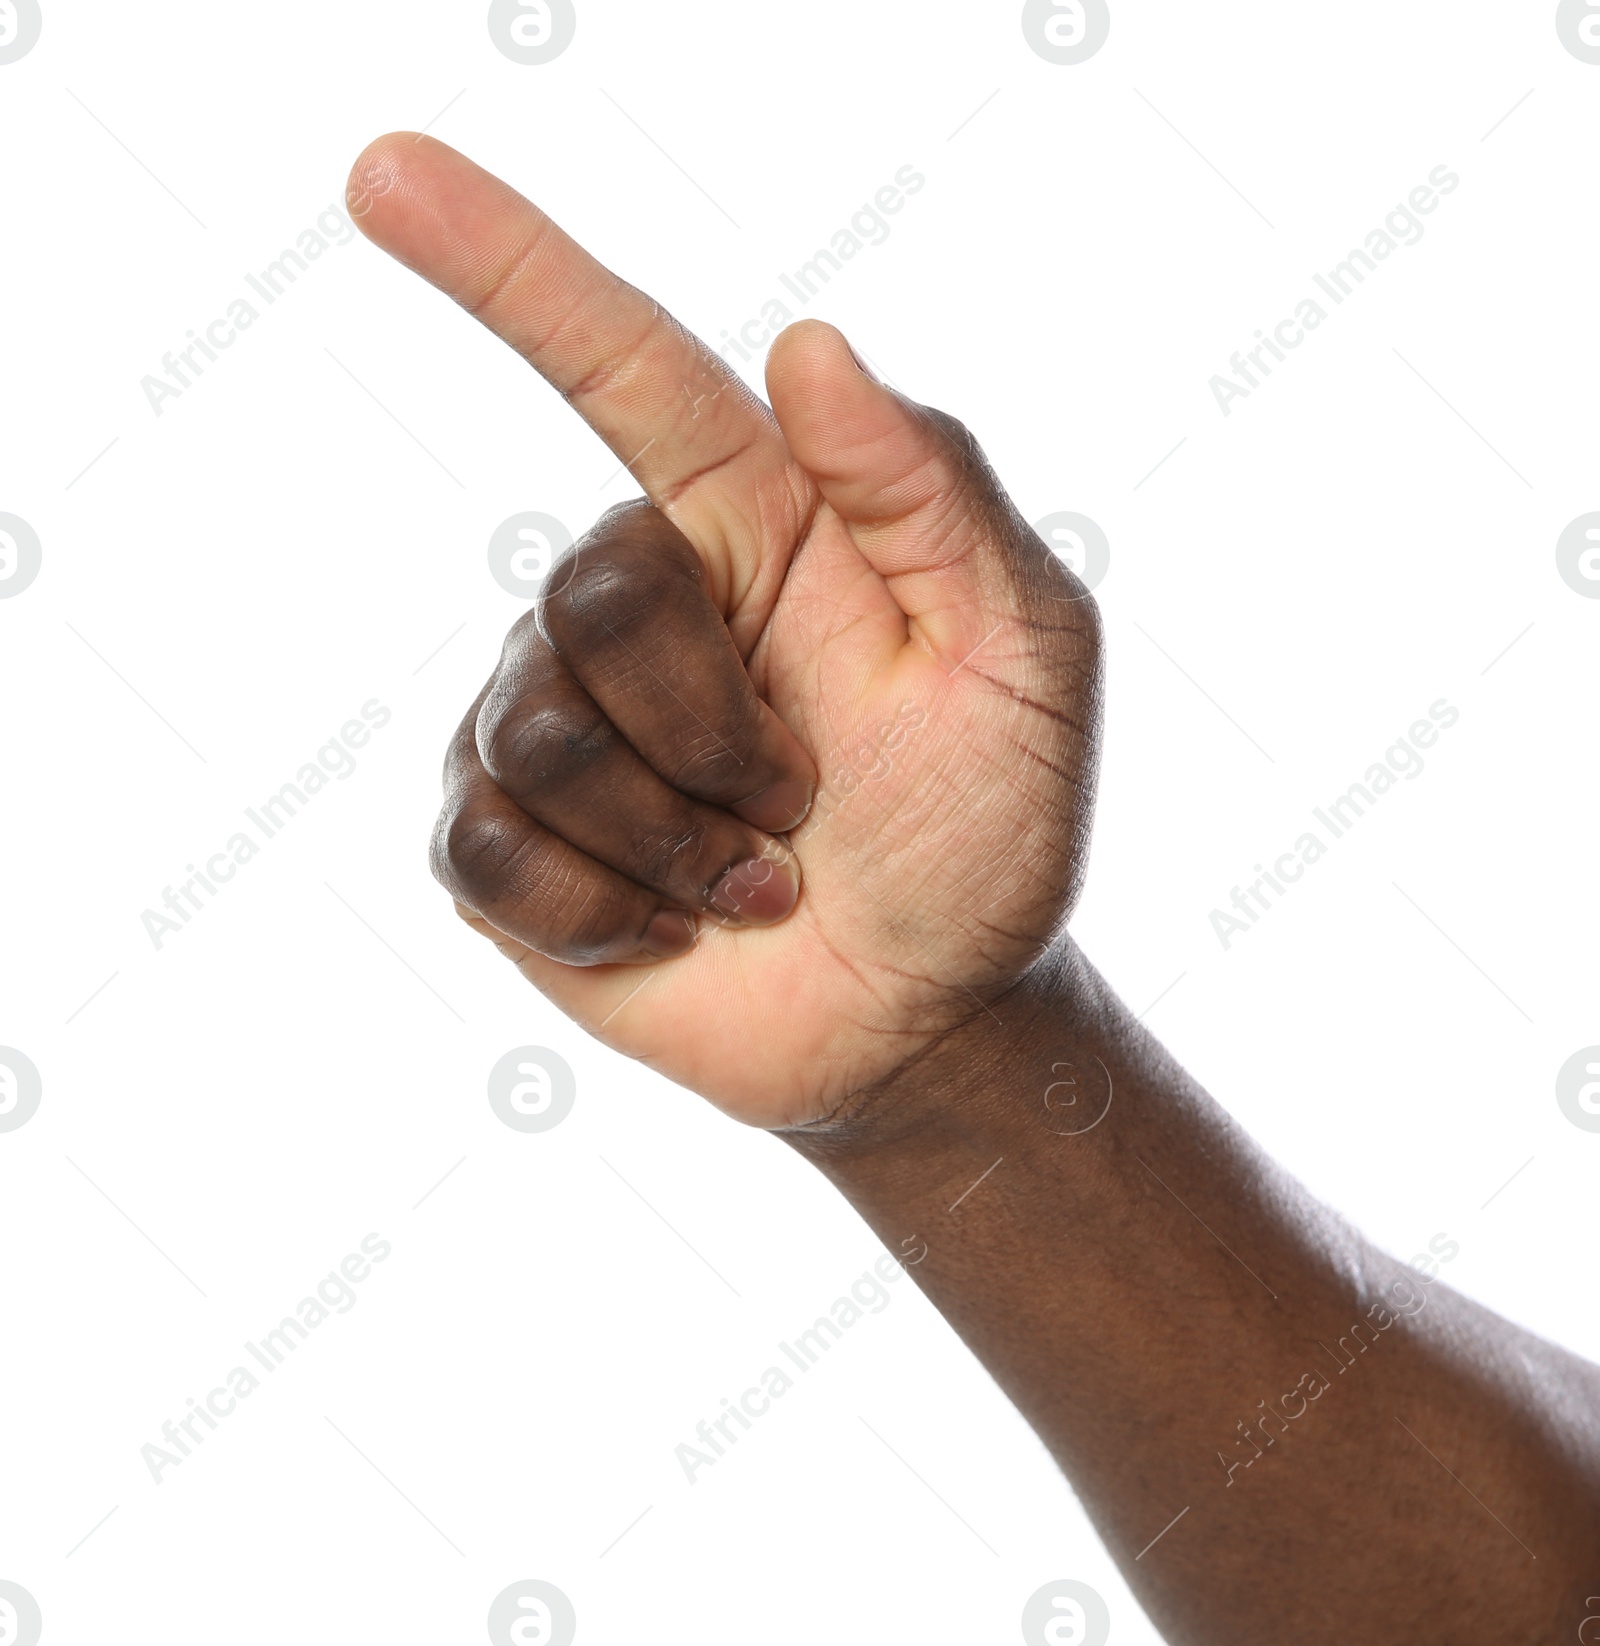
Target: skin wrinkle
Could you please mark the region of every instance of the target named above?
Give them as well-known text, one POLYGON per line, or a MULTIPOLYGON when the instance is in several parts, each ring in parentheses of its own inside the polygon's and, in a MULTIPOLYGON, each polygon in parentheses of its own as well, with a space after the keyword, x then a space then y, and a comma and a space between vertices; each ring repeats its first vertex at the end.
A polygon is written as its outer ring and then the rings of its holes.
MULTIPOLYGON (((926 474, 933 477, 928 497, 919 508, 940 501, 946 494, 945 476, 948 467, 941 452, 935 449, 914 454, 900 471, 881 470, 882 480, 877 490, 883 511, 878 518, 868 518, 857 521, 858 528, 867 533, 884 531, 905 524, 911 513, 899 503, 899 494, 925 489, 912 484, 926 474)), ((901 442, 901 430, 887 427, 865 450, 869 452, 880 446, 894 447, 901 442)))
MULTIPOLYGON (((757 517, 753 525, 746 524, 747 540, 759 545, 793 540, 795 546, 788 558, 785 573, 804 551, 816 526, 823 501, 815 486, 794 467, 784 470, 783 489, 787 502, 775 521, 763 490, 758 488, 755 498, 757 517)), ((753 659, 770 625, 771 612, 760 618, 756 633, 745 640, 746 631, 758 620, 746 607, 755 603, 771 574, 771 559, 760 551, 741 590, 730 585, 717 601, 739 652, 752 672, 752 680, 759 694, 765 695, 766 677, 764 668, 753 659)), ((675 513, 671 509, 664 511, 678 524, 675 513)))
POLYGON ((1010 746, 1015 747, 1024 758, 1045 769, 1061 781, 1068 782, 1073 780, 1075 773, 1071 768, 1058 763, 1041 752, 1017 743, 1013 740, 1008 740, 1010 746))
MULTIPOLYGON (((645 885, 660 885, 670 880, 678 859, 687 854, 691 859, 699 856, 708 845, 707 831, 703 826, 692 826, 676 834, 654 842, 647 834, 634 843, 643 871, 637 878, 645 885)), ((724 858, 719 868, 698 877, 702 890, 708 897, 710 891, 733 864, 733 859, 724 858)))
POLYGON ((819 931, 815 934, 817 940, 835 961, 853 977, 855 981, 882 1010, 887 1004, 876 992, 867 974, 856 962, 833 944, 824 932, 819 931))
POLYGON ((1007 697, 1013 702, 1053 721, 1075 734, 1078 739, 1086 741, 1089 733, 1081 723, 1065 710, 1040 701, 1020 689, 979 669, 973 669, 974 673, 993 689, 1007 697))
MULTIPOLYGON (((698 789, 711 786, 718 769, 731 761, 741 773, 746 765, 719 735, 708 731, 700 735, 705 748, 697 749, 693 740, 686 746, 677 767, 668 775, 668 781, 675 787, 698 789)), ((722 782, 716 782, 715 787, 723 787, 722 782)))
MULTIPOLYGON (((648 380, 650 374, 644 362, 647 357, 645 345, 653 340, 654 321, 635 338, 617 348, 595 365, 565 391, 563 396, 581 415, 584 404, 637 380, 648 380)), ((617 451, 619 458, 629 466, 636 458, 617 451)), ((584 306, 581 298, 572 311, 576 313, 584 306)))
POLYGON ((700 482, 714 476, 724 468, 746 457, 755 449, 756 441, 754 436, 733 451, 711 462, 663 490, 660 506, 664 512, 669 512, 684 501, 690 491, 700 482))
MULTIPOLYGON (((941 453, 931 454, 915 472, 929 471, 939 477, 933 493, 916 509, 919 561, 914 574, 936 576, 958 570, 979 545, 973 502, 964 495, 958 479, 947 477, 948 467, 941 453), (960 548, 948 554, 944 552, 947 545, 959 541, 960 548)), ((882 536, 905 536, 907 521, 904 516, 875 525, 868 529, 882 536)), ((886 580, 890 586, 911 572, 890 573, 886 580)))
POLYGON ((549 218, 541 218, 526 236, 503 269, 491 279, 488 289, 473 298, 461 300, 461 306, 476 319, 482 321, 484 315, 507 289, 519 278, 543 245, 553 225, 549 218))

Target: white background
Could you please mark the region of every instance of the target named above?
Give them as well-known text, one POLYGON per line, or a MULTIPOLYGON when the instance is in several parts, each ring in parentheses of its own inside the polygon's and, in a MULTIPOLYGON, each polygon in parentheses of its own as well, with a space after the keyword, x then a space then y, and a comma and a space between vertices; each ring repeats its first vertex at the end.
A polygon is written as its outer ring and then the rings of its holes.
POLYGON ((1599 1139, 1561 1117, 1555 1071, 1599 1035, 1594 852, 1597 603, 1557 577, 1556 536, 1599 502, 1593 162, 1600 75, 1561 47, 1548 6, 1114 3, 1110 43, 1086 65, 1055 67, 1028 49, 1015 6, 582 3, 575 44, 552 65, 521 68, 493 49, 481 5, 47 5, 38 48, 0 73, 0 204, 4 219, 0 504, 39 532, 43 572, 0 612, 5 881, 0 1036, 43 1071, 41 1110, 0 1142, 5 1459, 0 1572, 40 1600, 47 1641, 474 1641, 496 1592, 534 1576, 569 1594, 586 1642, 1012 1641, 1029 1594, 1067 1576, 1106 1596, 1118 1644, 1155 1639, 1048 1457, 927 1303, 905 1282, 693 1487, 673 1455, 880 1255, 874 1240, 810 1167, 573 1030, 457 919, 424 865, 443 745, 522 606, 489 578, 484 545, 508 514, 538 508, 580 530, 630 485, 558 398, 476 324, 359 238, 331 250, 160 418, 139 385, 334 202, 367 139, 440 116, 434 133, 511 179, 602 258, 712 339, 745 320, 905 164, 928 184, 805 311, 837 322, 902 389, 967 421, 1030 518, 1076 509, 1107 531, 1110 711, 1092 879, 1074 930, 1094 960, 1237 1118, 1314 1189, 1402 1257, 1444 1232, 1461 1246, 1448 1281, 1579 1352, 1600 1353, 1590 1254, 1599 1139), (157 1487, 139 1455, 372 1230, 394 1249, 337 1316, 157 1487), (1461 720, 1282 903, 1224 952, 1207 918, 1442 697, 1461 720), (158 952, 139 919, 373 697, 393 711, 360 759, 158 952), (1224 418, 1206 385, 1442 163, 1461 186, 1266 384, 1224 418), (494 1118, 483 1083, 508 1048, 553 1047, 577 1070, 578 1105, 557 1130, 524 1136, 494 1118))

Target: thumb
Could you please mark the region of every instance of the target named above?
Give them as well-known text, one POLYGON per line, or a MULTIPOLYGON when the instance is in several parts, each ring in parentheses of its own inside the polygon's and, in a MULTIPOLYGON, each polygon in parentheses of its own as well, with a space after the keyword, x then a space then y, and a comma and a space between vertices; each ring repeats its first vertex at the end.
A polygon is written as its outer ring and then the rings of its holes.
POLYGON ((971 435, 956 419, 899 395, 870 375, 836 327, 808 319, 784 329, 770 352, 766 371, 769 399, 791 453, 815 481, 830 507, 846 522, 862 555, 884 581, 914 630, 950 668, 993 638, 999 651, 1008 651, 1001 631, 1051 618, 1069 619, 1073 607, 1088 603, 1087 591, 1018 514, 971 435))

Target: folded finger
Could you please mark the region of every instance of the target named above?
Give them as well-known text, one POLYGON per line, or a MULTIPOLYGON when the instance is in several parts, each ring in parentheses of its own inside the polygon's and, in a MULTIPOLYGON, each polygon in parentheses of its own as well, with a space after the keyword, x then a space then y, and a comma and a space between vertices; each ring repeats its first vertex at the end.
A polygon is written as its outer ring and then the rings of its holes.
POLYGON ((487 777, 530 817, 595 861, 681 907, 752 924, 769 924, 788 915, 799 895, 798 861, 783 843, 723 809, 700 802, 666 783, 611 721, 538 632, 525 624, 479 711, 476 726, 476 749, 487 777))
POLYGON ((682 531, 643 501, 613 509, 554 569, 539 614, 540 628, 576 681, 668 787, 712 805, 730 809, 761 828, 780 833, 798 826, 810 808, 817 776, 815 764, 783 720, 758 696, 706 584, 699 557, 682 531))
POLYGON ((454 898, 511 938, 552 959, 576 966, 669 959, 688 951, 696 941, 696 918, 589 856, 533 819, 497 787, 477 760, 470 714, 453 742, 448 767, 447 799, 434 834, 433 872, 454 898))

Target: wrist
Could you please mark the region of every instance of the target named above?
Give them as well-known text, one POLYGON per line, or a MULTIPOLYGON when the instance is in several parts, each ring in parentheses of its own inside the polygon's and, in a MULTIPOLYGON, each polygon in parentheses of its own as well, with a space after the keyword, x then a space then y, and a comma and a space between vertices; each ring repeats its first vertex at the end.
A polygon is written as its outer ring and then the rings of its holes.
POLYGON ((1116 1079, 1107 1054, 1122 1007, 1070 939, 1064 939, 1023 976, 988 1001, 973 998, 970 1011, 891 1072, 858 1091, 824 1120, 779 1132, 786 1142, 838 1180, 889 1169, 901 1178, 919 1162, 936 1171, 947 1161, 969 1163, 985 1150, 1057 1153, 1064 1143, 1099 1132, 1116 1098, 1116 1079))

